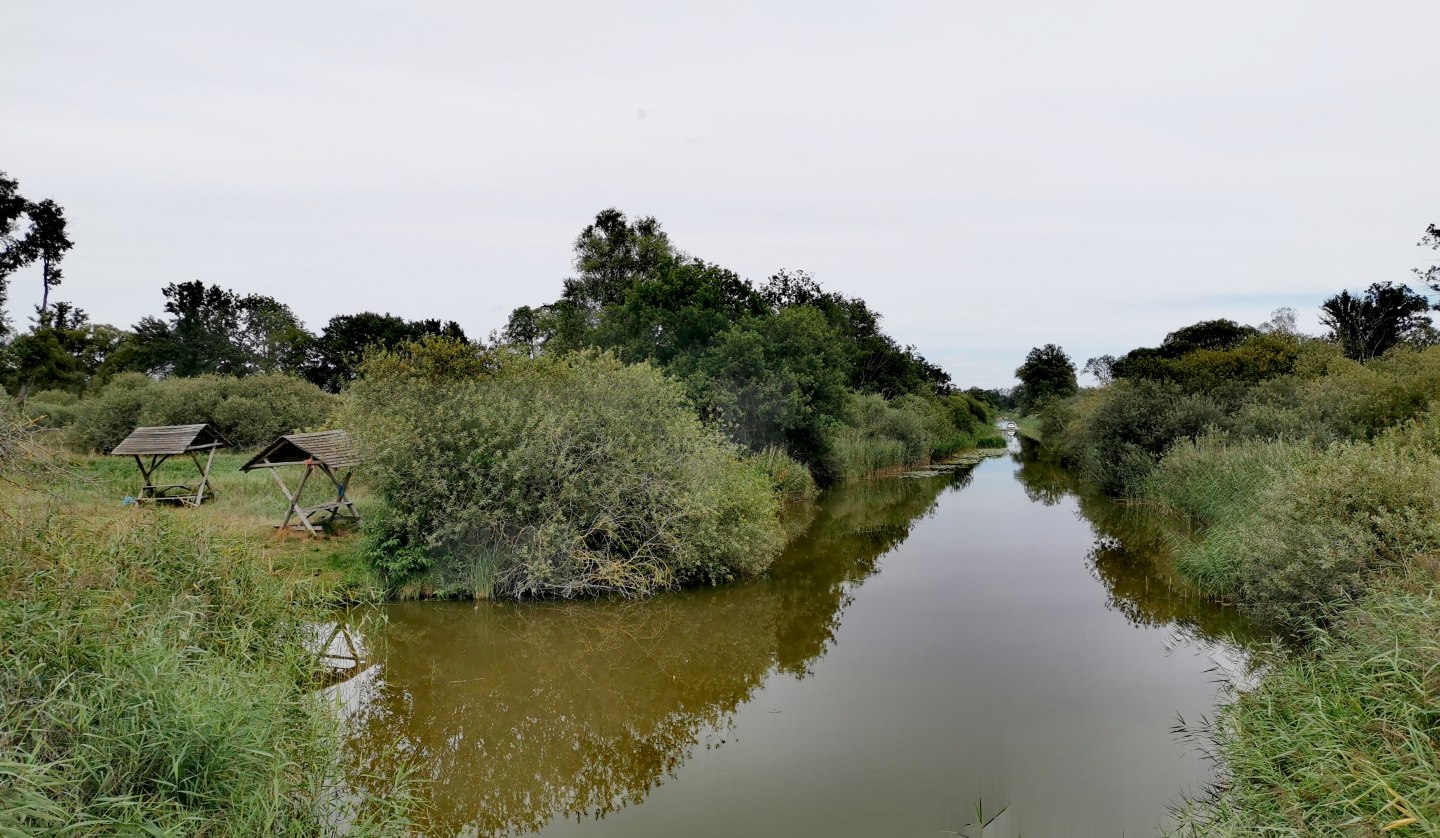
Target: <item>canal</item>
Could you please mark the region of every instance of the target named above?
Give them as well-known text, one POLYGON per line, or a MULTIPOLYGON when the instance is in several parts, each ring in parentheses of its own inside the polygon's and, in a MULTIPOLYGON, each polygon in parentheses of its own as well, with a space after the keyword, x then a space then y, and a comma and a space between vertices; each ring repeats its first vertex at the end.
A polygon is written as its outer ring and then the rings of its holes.
POLYGON ((1243 671, 1248 630, 1233 612, 1203 601, 1176 581, 1167 566, 1162 535, 1143 511, 1076 494, 1065 474, 1017 447, 1001 458, 834 488, 792 525, 799 534, 766 578, 733 586, 667 594, 645 601, 538 603, 399 603, 353 616, 350 629, 375 662, 330 690, 342 705, 357 784, 410 763, 423 785, 428 834, 582 836, 899 836, 974 835, 977 806, 994 819, 986 837, 1156 835, 1181 795, 1202 793, 1212 771, 1193 738, 1180 731, 1213 712, 1225 682, 1243 671))

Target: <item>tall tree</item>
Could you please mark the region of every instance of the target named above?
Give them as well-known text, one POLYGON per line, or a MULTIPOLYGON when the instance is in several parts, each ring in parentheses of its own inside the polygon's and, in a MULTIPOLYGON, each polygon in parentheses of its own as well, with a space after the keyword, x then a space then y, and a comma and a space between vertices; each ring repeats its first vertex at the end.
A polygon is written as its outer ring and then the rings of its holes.
MULTIPOLYGON (((40 260, 42 267, 43 299, 37 310, 42 316, 47 308, 50 289, 61 283, 60 264, 64 255, 74 246, 67 236, 64 209, 50 199, 32 202, 20 195, 19 182, 0 171, 0 309, 8 298, 8 283, 12 274, 40 260)), ((0 323, 0 333, 6 331, 0 323)))
POLYGON ((166 320, 147 316, 136 325, 136 362, 151 373, 191 376, 209 372, 236 375, 296 368, 301 364, 310 339, 287 306, 265 295, 246 295, 197 281, 171 284, 164 289, 166 320))
POLYGON ((66 221, 63 208, 49 198, 28 206, 27 212, 32 226, 28 237, 36 259, 40 262, 42 270, 42 300, 38 310, 43 315, 48 305, 48 300, 51 289, 59 285, 62 278, 60 264, 64 256, 73 246, 66 232, 66 221))
POLYGON ((1020 409, 1027 414, 1052 399, 1068 397, 1078 391, 1075 365, 1063 349, 1053 343, 1040 347, 1033 348, 1015 373, 1021 382, 1018 398, 1020 409))
POLYGON ((597 312, 605 306, 622 302, 628 289, 639 279, 654 276, 661 266, 681 256, 673 248, 659 221, 652 217, 641 217, 631 224, 624 213, 612 207, 597 214, 595 221, 582 230, 574 245, 576 277, 565 281, 564 297, 578 307, 597 312))
POLYGON ((1372 284, 1362 295, 1353 295, 1347 290, 1324 301, 1321 306, 1321 322, 1331 330, 1330 338, 1338 344, 1347 357, 1363 362, 1379 356, 1430 324, 1428 300, 1407 287, 1388 282, 1372 284))

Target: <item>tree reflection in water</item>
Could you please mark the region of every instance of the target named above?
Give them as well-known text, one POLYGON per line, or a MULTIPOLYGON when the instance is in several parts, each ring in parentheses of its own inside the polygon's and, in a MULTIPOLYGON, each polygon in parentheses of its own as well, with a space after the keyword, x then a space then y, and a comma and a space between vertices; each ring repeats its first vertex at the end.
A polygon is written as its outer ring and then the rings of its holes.
POLYGON ((1045 457, 1039 445, 1028 438, 1011 458, 1020 465, 1015 474, 1031 500, 1050 507, 1073 495, 1077 500, 1080 515, 1091 524, 1096 538, 1086 557, 1093 575, 1106 586, 1108 608, 1124 615, 1134 626, 1172 627, 1181 633, 1207 641, 1225 641, 1242 646, 1260 636, 1235 609, 1217 606, 1177 575, 1169 559, 1169 540, 1181 536, 1165 527, 1165 522, 1143 505, 1114 500, 1097 492, 1083 491, 1073 475, 1045 457))
MULTIPOLYGON (((764 579, 738 585, 663 595, 644 601, 505 603, 402 603, 381 609, 380 627, 367 633, 379 643, 384 663, 345 685, 354 777, 390 776, 400 764, 413 765, 424 780, 430 811, 425 834, 500 835, 538 830, 556 818, 599 817, 643 800, 699 748, 722 747, 733 738, 735 713, 774 672, 806 678, 832 645, 854 589, 877 570, 880 559, 907 539, 918 521, 934 513, 941 493, 968 485, 971 470, 937 476, 858 482, 832 489, 793 527, 804 530, 764 579)), ((1013 454, 1017 478, 1032 501, 1052 507, 1073 495, 1096 536, 1086 560, 1107 591, 1107 606, 1137 626, 1167 626, 1191 640, 1242 639, 1247 631, 1235 613, 1207 602, 1176 579, 1165 560, 1165 535, 1146 510, 1078 492, 1069 477, 1026 446, 1013 454)))
POLYGON ((365 776, 391 776, 400 764, 412 764, 426 782, 432 834, 496 835, 537 830, 555 817, 599 817, 641 800, 700 747, 720 747, 728 741, 733 714, 775 670, 803 678, 830 647, 854 587, 876 571, 879 559, 906 539, 917 521, 931 513, 941 492, 967 484, 967 468, 948 476, 859 482, 832 489, 816 504, 805 535, 795 540, 765 579, 733 586, 676 593, 641 601, 509 603, 403 603, 387 607, 376 634, 385 662, 368 678, 356 678, 344 691, 353 781, 363 785, 365 776))

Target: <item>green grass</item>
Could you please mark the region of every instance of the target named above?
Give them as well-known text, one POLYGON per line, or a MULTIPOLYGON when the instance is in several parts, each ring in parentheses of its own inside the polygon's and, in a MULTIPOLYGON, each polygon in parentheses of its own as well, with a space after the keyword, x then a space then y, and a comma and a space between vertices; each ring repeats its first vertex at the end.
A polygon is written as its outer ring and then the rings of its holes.
POLYGON ((1224 708, 1210 730, 1223 775, 1212 796, 1191 803, 1180 813, 1180 834, 1202 836, 1411 836, 1440 834, 1440 707, 1436 700, 1440 662, 1440 605, 1434 597, 1433 576, 1405 589, 1372 594, 1346 613, 1335 630, 1318 633, 1307 652, 1290 658, 1281 657, 1255 688, 1224 708))
POLYGON ((404 778, 378 778, 385 794, 357 797, 347 783, 336 719, 314 692, 318 666, 306 640, 333 600, 369 590, 368 579, 352 576, 349 540, 307 541, 276 533, 268 525, 284 507, 277 490, 264 488, 265 475, 240 475, 238 454, 219 458, 216 481, 221 500, 199 509, 139 507, 120 503, 139 478, 120 459, 67 457, 12 415, 0 414, 0 708, 0 835, 54 836, 133 835, 398 835, 407 833, 408 784, 404 778))
MULTIPOLYGON (((262 566, 272 573, 303 580, 337 602, 373 599, 382 588, 362 555, 363 536, 352 528, 321 538, 275 529, 285 514, 286 502, 268 471, 239 472, 239 467, 249 459, 250 453, 220 453, 213 461, 210 484, 214 495, 198 509, 162 505, 151 512, 203 523, 213 531, 248 542, 262 566)), ((31 492, 0 491, 0 502, 31 510, 45 507, 62 508, 79 517, 98 522, 121 521, 133 516, 137 508, 124 502, 139 493, 140 475, 132 459, 120 457, 53 453, 53 459, 64 466, 31 492)), ((163 465, 157 477, 163 482, 194 483, 199 477, 192 461, 171 459, 163 465)), ((370 493, 362 470, 349 491, 362 517, 372 514, 379 505, 370 493)), ((308 483, 301 502, 309 504, 333 499, 333 487, 316 477, 308 483)), ((279 470, 292 490, 300 478, 301 468, 279 470)))
POLYGON ((251 540, 218 532, 196 516, 141 509, 118 520, 98 522, 57 509, 6 507, 7 526, 0 541, 0 712, 0 835, 318 835, 332 833, 335 819, 357 819, 357 834, 402 834, 405 787, 395 787, 395 805, 375 799, 350 812, 340 780, 337 722, 312 695, 313 656, 305 649, 306 626, 320 615, 313 585, 272 573, 251 540))

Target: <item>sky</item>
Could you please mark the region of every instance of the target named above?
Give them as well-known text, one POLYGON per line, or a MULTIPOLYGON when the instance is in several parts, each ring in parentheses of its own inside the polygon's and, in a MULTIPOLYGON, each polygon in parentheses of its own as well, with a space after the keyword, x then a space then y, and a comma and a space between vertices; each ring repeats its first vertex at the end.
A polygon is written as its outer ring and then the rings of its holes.
MULTIPOLYGON (((197 279, 282 300, 316 331, 334 314, 374 311, 458 320, 473 337, 502 326, 513 307, 557 299, 578 232, 604 207, 658 218, 679 248, 759 282, 782 268, 808 270, 826 287, 867 299, 892 335, 946 369, 960 386, 1007 386, 1030 347, 1057 342, 1076 360, 1157 343, 1174 328, 1218 316, 1258 324, 1283 305, 1298 309, 1301 331, 1321 332, 1315 307, 1331 293, 1409 277, 1433 253, 1415 246, 1428 223, 1440 223, 1440 2, 872 2, 556 3, 30 2, 6 0, 0 61, 0 165, 32 200, 50 197, 65 207, 74 243, 57 296, 116 326, 161 313, 164 285, 197 279)), ((13 277, 8 316, 21 325, 41 296, 38 270, 13 277)))

